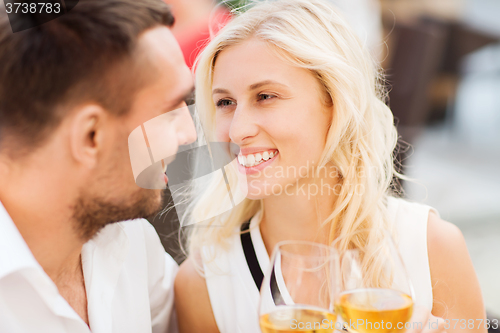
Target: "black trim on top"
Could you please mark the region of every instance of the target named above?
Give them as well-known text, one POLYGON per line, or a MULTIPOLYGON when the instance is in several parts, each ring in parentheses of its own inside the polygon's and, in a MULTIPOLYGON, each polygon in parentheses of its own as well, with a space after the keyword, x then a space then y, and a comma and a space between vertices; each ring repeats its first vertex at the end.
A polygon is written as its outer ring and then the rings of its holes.
POLYGON ((241 225, 241 241, 244 253, 246 260, 254 281, 258 289, 260 290, 264 276, 259 264, 255 250, 253 244, 249 230, 250 224, 250 220, 249 220, 241 225))
POLYGON ((277 283, 275 271, 275 267, 273 267, 270 280, 270 288, 272 297, 275 304, 276 305, 286 305, 286 304, 283 299, 281 292, 277 283))
MULTIPOLYGON (((241 226, 241 241, 245 257, 252 276, 258 290, 260 290, 264 277, 262 270, 258 261, 249 230, 250 224, 250 219, 241 226)), ((273 266, 273 270, 271 274, 270 284, 271 292, 275 305, 284 305, 285 303, 282 296, 277 283, 274 268, 273 266)))

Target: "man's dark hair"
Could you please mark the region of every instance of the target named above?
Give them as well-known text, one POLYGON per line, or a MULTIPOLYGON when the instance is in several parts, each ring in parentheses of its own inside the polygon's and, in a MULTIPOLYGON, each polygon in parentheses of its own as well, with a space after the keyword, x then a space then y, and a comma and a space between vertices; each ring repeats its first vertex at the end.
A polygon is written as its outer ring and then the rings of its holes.
POLYGON ((113 114, 121 115, 126 114, 131 104, 134 93, 139 89, 140 81, 135 70, 134 61, 137 41, 140 34, 149 29, 161 25, 172 26, 174 21, 168 6, 160 0, 81 0, 72 10, 60 17, 43 25, 13 34, 3 7, 0 11, 0 91, 0 150, 9 145, 9 154, 29 151, 40 145, 60 123, 69 107, 88 102, 97 103, 113 114), (10 152, 14 145, 16 152, 10 152))

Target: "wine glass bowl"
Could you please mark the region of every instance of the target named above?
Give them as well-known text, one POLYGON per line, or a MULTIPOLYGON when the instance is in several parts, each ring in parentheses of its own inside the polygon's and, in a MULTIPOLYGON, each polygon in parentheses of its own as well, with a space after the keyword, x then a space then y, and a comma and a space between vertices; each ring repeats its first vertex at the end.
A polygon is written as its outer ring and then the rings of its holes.
POLYGON ((337 317, 334 311, 334 304, 335 282, 338 269, 338 257, 336 251, 331 247, 315 243, 303 241, 285 241, 277 244, 273 253, 270 266, 264 277, 261 289, 261 296, 259 309, 260 317, 260 326, 263 333, 311 332, 325 333, 334 331, 337 317))
POLYGON ((413 306, 413 302, 410 296, 396 290, 381 288, 370 288, 366 289, 358 289, 340 294, 335 308, 338 315, 346 321, 346 329, 351 332, 368 333, 372 333, 379 332, 383 333, 396 332, 403 332, 405 329, 405 324, 411 318, 413 306))
MULTIPOLYGON (((384 230, 370 230, 371 236, 378 239, 376 248, 370 252, 365 248, 350 249, 343 248, 339 245, 347 246, 339 237, 333 244, 339 254, 340 271, 337 280, 335 298, 335 311, 347 331, 354 333, 381 333, 404 332, 407 323, 412 316, 414 300, 414 294, 412 285, 398 251, 390 234, 384 230)), ((361 230, 357 232, 361 234, 366 231, 361 230)))

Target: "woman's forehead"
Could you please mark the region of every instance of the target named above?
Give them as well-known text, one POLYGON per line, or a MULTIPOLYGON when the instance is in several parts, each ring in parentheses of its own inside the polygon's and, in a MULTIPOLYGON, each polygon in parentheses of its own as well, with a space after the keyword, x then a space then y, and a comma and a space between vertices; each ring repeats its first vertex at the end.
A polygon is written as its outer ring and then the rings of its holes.
POLYGON ((308 70, 294 65, 287 61, 276 52, 276 47, 255 37, 237 44, 228 47, 219 53, 214 67, 213 84, 212 88, 217 90, 221 86, 229 85, 233 88, 245 86, 247 88, 263 82, 273 83, 278 83, 285 86, 296 86, 297 84, 304 83, 310 84, 312 80, 316 80, 315 76, 308 70))

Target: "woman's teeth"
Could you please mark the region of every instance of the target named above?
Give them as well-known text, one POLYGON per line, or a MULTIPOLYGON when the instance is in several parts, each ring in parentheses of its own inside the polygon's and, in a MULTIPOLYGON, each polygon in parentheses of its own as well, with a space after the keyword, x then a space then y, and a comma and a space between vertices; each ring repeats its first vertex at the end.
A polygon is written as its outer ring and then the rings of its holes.
POLYGON ((238 155, 238 160, 239 164, 245 167, 250 167, 258 165, 274 157, 278 152, 279 151, 266 151, 262 153, 250 154, 243 156, 245 155, 238 155))

